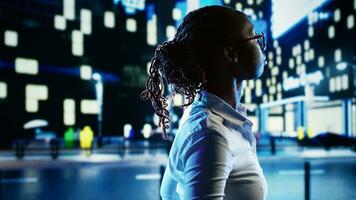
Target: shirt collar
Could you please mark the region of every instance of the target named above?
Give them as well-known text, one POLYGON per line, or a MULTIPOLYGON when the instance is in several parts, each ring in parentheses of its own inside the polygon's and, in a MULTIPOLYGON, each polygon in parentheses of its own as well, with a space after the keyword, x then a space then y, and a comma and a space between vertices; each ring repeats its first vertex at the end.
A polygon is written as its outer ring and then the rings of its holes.
POLYGON ((235 109, 228 104, 223 100, 217 96, 212 93, 211 93, 206 90, 201 90, 194 100, 193 105, 201 106, 209 108, 212 112, 220 116, 225 120, 226 120, 231 127, 231 128, 238 129, 242 127, 250 131, 253 124, 249 119, 248 121, 247 117, 246 108, 240 103, 239 102, 236 109, 235 109))

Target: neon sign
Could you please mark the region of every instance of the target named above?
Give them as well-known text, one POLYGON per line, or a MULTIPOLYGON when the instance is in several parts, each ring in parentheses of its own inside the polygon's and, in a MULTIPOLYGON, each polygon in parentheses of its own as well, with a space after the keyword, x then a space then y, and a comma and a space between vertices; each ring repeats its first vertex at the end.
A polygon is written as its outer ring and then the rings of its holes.
POLYGON ((299 77, 290 77, 284 80, 283 83, 283 90, 286 91, 287 91, 298 88, 302 86, 309 85, 319 85, 320 83, 324 78, 324 77, 321 71, 317 71, 312 73, 302 75, 299 77))

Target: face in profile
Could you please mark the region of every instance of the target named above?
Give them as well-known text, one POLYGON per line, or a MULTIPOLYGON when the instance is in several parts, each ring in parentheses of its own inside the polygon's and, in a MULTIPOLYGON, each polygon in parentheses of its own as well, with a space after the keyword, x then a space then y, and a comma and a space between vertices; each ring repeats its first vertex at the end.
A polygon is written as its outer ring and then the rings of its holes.
POLYGON ((245 80, 251 79, 255 79, 261 76, 263 72, 266 61, 266 57, 263 51, 265 47, 264 40, 264 35, 256 33, 252 24, 250 20, 244 15, 238 14, 236 22, 237 22, 236 35, 236 41, 238 41, 234 47, 236 51, 238 58, 238 62, 233 67, 233 71, 237 78, 245 80))

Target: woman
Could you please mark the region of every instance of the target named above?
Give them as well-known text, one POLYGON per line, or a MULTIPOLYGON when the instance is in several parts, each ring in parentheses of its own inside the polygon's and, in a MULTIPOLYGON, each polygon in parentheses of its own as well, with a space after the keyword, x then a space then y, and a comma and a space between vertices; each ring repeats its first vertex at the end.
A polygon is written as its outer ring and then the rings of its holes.
POLYGON ((169 126, 169 113, 167 109, 167 102, 169 98, 163 95, 163 86, 165 81, 170 86, 172 93, 180 93, 186 96, 187 102, 178 131, 173 142, 160 190, 162 199, 223 199, 231 199, 254 200, 266 199, 267 185, 256 155, 256 141, 251 131, 252 122, 247 119, 245 109, 240 103, 243 80, 258 78, 262 73, 266 62, 264 53, 265 43, 263 34, 255 34, 253 26, 245 14, 227 7, 215 6, 207 6, 191 12, 184 18, 173 40, 158 46, 151 64, 150 72, 145 91, 141 94, 143 99, 150 99, 166 136, 166 130, 169 126))

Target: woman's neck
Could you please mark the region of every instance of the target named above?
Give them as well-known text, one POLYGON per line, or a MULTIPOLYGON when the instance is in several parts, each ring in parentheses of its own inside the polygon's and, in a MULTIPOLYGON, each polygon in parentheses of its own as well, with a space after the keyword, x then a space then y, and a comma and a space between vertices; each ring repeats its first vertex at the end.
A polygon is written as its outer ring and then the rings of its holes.
POLYGON ((214 94, 223 100, 231 106, 231 107, 236 109, 240 102, 241 97, 242 93, 242 80, 233 79, 230 81, 226 81, 225 84, 210 84, 208 83, 206 90, 214 94))

